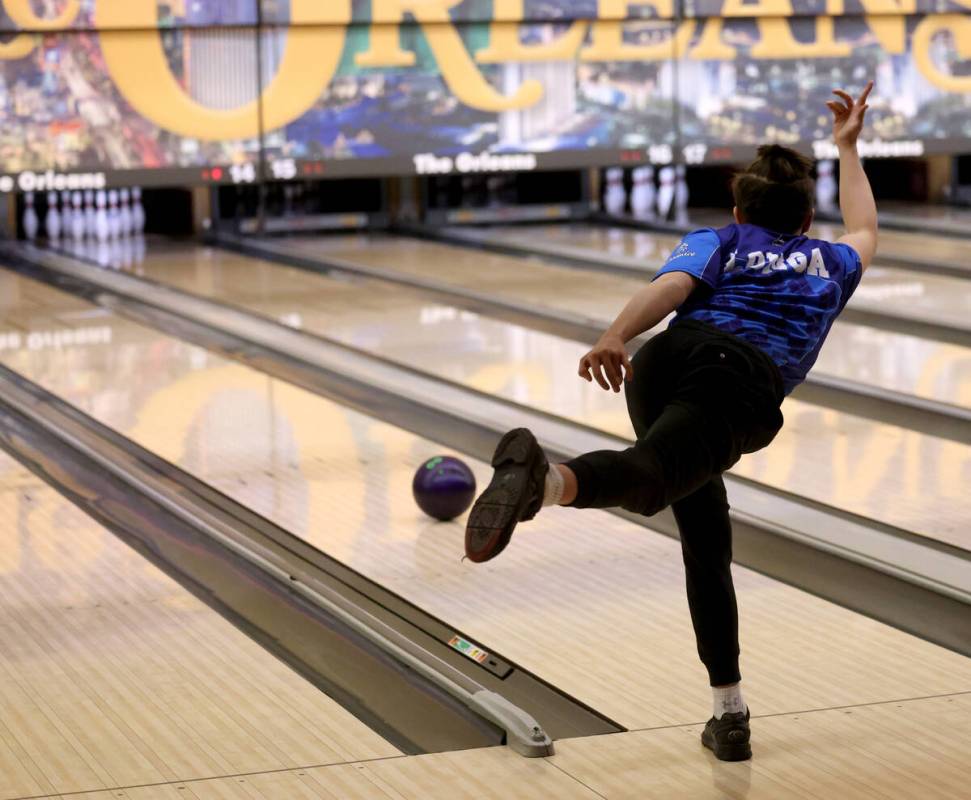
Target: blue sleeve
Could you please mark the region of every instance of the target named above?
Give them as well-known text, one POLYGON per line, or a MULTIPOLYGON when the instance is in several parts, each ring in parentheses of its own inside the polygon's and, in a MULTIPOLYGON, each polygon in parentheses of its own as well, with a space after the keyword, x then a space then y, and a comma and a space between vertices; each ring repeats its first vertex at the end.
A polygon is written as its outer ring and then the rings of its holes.
POLYGON ((697 278, 714 289, 722 268, 720 256, 721 242, 716 232, 711 229, 702 229, 688 234, 684 237, 658 272, 654 279, 664 274, 674 272, 685 272, 697 278))
POLYGON ((831 245, 838 258, 841 266, 842 284, 842 305, 844 306, 858 286, 863 274, 862 264, 859 255, 855 249, 844 243, 835 243, 831 245))

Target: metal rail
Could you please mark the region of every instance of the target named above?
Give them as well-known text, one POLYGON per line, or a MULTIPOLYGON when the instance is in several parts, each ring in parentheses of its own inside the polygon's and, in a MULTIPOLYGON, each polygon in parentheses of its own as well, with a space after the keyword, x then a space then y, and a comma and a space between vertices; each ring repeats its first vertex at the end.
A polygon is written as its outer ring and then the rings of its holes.
MULTIPOLYGON (((430 688, 444 693, 504 732, 506 744, 526 757, 540 757, 554 754, 552 740, 538 722, 527 712, 422 647, 396 629, 349 600, 304 563, 261 543, 258 537, 235 517, 230 519, 159 471, 147 468, 140 456, 141 448, 129 441, 119 447, 119 436, 104 436, 99 424, 74 409, 65 409, 63 403, 7 368, 0 365, 0 403, 106 475, 127 487, 135 496, 146 499, 189 528, 271 578, 287 593, 295 593, 345 630, 362 638, 392 660, 430 684, 422 693, 428 697, 430 688)), ((486 737, 479 745, 491 743, 486 737)), ((10 442, 9 449, 18 450, 10 442)))

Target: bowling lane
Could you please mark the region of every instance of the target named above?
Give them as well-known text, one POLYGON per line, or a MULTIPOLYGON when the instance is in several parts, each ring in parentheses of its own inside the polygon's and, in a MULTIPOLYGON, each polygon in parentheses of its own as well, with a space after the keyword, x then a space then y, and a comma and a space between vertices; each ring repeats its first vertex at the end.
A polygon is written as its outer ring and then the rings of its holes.
MULTIPOLYGON (((971 285, 964 279, 923 273, 913 270, 880 265, 879 252, 875 262, 868 270, 865 278, 850 301, 850 307, 893 314, 902 318, 942 323, 971 330, 971 285)), ((639 231, 634 229, 578 224, 522 227, 516 226, 489 228, 490 233, 501 241, 529 247, 555 243, 568 249, 595 258, 601 253, 639 260, 648 275, 654 275, 680 241, 677 236, 639 231)), ((921 247, 924 259, 935 257, 933 248, 929 243, 921 247)), ((963 245, 971 278, 971 243, 963 245)), ((891 252, 884 238, 881 242, 881 251, 891 252)), ((832 229, 820 234, 832 238, 832 229)))
MULTIPOLYGON (((333 257, 431 279, 542 308, 551 308, 600 322, 605 328, 643 283, 628 277, 566 268, 544 263, 423 241, 377 236, 294 238, 286 246, 302 256, 333 257)), ((971 348, 933 342, 918 337, 842 322, 835 325, 814 369, 819 373, 971 408, 968 383, 971 378, 971 348)))
MULTIPOLYGON (((120 318, 103 316, 99 323, 111 329, 110 343, 62 342, 62 347, 20 347, 0 353, 3 362, 128 436, 472 636, 630 728, 696 723, 710 716, 705 674, 697 661, 684 594, 681 558, 677 543, 603 511, 546 510, 520 532, 502 558, 483 566, 462 562, 462 522, 436 523, 421 515, 410 498, 413 469, 441 446, 120 318)), ((743 663, 748 699, 756 714, 774 714, 971 690, 971 661, 742 568, 734 570, 743 612, 743 663)), ((13 275, 5 275, 2 298, 20 298, 47 314, 37 325, 61 324, 83 311, 75 299, 13 275)), ((484 353, 486 338, 457 342, 472 362, 506 360, 509 352, 484 353)), ((360 341, 376 338, 395 324, 375 317, 360 322, 360 341)), ((468 459, 481 484, 488 476, 487 464, 468 459)), ((522 356, 529 352, 529 339, 515 332, 522 356)))
POLYGON ((967 237, 971 228, 971 208, 927 203, 910 203, 902 201, 888 201, 879 203, 880 220, 889 225, 910 228, 919 225, 931 232, 945 231, 951 234, 967 237))
MULTIPOLYGON (((380 354, 397 362, 632 439, 633 435, 622 399, 577 379, 574 368, 586 348, 581 344, 433 303, 417 291, 371 281, 341 281, 217 250, 191 249, 177 245, 148 257, 142 267, 148 277, 194 293, 216 298, 380 354)), ((966 520, 971 518, 971 499, 964 490, 961 477, 971 473, 971 448, 789 399, 784 406, 788 424, 769 449, 745 458, 735 469, 735 473, 940 540, 971 548, 966 520)), ((971 368, 962 384, 965 400, 971 404, 971 368)))
MULTIPOLYGON (((928 228, 908 231, 881 225, 879 239, 878 264, 881 255, 901 257, 919 262, 938 263, 966 272, 971 278, 971 238, 942 234, 928 228)), ((692 224, 717 227, 730 221, 729 211, 721 209, 692 210, 692 224)), ((842 224, 818 221, 813 229, 813 234, 831 240, 842 235, 844 229, 842 224)), ((918 219, 921 211, 927 211, 925 206, 915 206, 918 219)), ((971 227, 971 217, 961 224, 971 227)))
MULTIPOLYGON (((0 797, 38 797, 110 789, 112 798, 127 788, 401 755, 391 745, 216 614, 154 566, 8 456, 0 452, 0 595, 3 599, 0 658, 0 797)), ((36 355, 66 357, 65 370, 70 373, 87 350, 73 346, 67 350, 33 350, 36 355)), ((190 789, 179 797, 197 797, 190 789)))

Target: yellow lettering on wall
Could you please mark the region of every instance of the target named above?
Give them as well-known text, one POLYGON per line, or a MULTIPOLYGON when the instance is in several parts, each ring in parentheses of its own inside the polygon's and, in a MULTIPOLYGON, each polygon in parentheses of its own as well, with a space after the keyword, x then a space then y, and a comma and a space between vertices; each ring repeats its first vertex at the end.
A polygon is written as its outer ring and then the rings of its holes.
POLYGON ((372 67, 385 66, 408 66, 414 63, 414 55, 403 52, 398 42, 399 28, 406 12, 410 12, 418 22, 441 70, 442 76, 452 93, 466 105, 485 111, 497 112, 529 107, 542 99, 544 89, 539 81, 525 81, 512 96, 505 96, 492 87, 477 68, 450 19, 448 11, 463 0, 372 0, 373 17, 390 22, 378 31, 372 29, 370 49, 357 56, 356 63, 360 66, 372 67), (403 60, 403 56, 409 56, 407 64, 403 60), (389 58, 398 60, 389 65, 389 58), (375 33, 381 33, 377 40, 375 33))
POLYGON ((843 57, 849 56, 852 52, 851 44, 836 42, 834 36, 834 20, 828 17, 818 17, 814 19, 816 26, 816 40, 811 43, 801 43, 793 37, 787 19, 772 18, 768 19, 761 18, 756 21, 760 31, 760 41, 751 49, 751 55, 756 58, 773 59, 843 57))
MULTIPOLYGON (((657 22, 656 31, 672 30, 672 36, 655 43, 644 45, 626 44, 623 39, 624 23, 628 7, 633 4, 633 0, 601 0, 600 11, 602 18, 593 24, 591 42, 581 53, 581 59, 585 61, 659 61, 679 57, 684 54, 691 39, 693 22, 684 22, 675 26, 674 22, 657 22)), ((667 20, 673 15, 673 0, 657 0, 654 5, 660 17, 667 20)))
POLYGON ((964 93, 971 92, 971 77, 951 75, 940 71, 931 56, 932 39, 939 33, 950 33, 953 37, 954 45, 959 56, 964 59, 971 57, 971 18, 963 15, 951 14, 945 15, 926 16, 914 31, 912 42, 912 56, 916 62, 919 70, 930 83, 949 92, 964 93))
POLYGON ((742 0, 726 0, 721 12, 721 17, 755 17, 759 32, 759 42, 751 48, 751 57, 770 59, 838 57, 848 56, 852 51, 850 45, 837 43, 834 38, 833 19, 825 17, 815 17, 816 37, 813 43, 801 43, 794 38, 787 20, 794 14, 790 0, 759 0, 755 3, 747 3, 742 0))
POLYGON ((902 54, 906 52, 906 19, 902 16, 868 16, 864 19, 885 52, 889 54, 902 54))
POLYGON ((0 42, 0 60, 17 60, 23 58, 32 53, 37 45, 37 36, 30 34, 21 34, 6 42, 0 42))
MULTIPOLYGON (((916 0, 859 0, 867 13, 865 17, 868 26, 880 43, 885 52, 892 54, 903 54, 906 50, 906 20, 904 15, 916 12, 916 0)), ((832 16, 837 17, 845 14, 845 0, 827 0, 826 11, 832 16)))
MULTIPOLYGON (((916 13, 917 4, 916 0, 858 0, 867 15, 884 15, 899 16, 916 13)), ((828 14, 835 16, 845 15, 845 0, 827 0, 826 9, 828 14)))
POLYGON ((366 68, 375 67, 407 67, 414 66, 416 62, 416 57, 414 53, 400 48, 400 26, 396 24, 375 23, 371 26, 369 34, 369 50, 355 55, 355 62, 357 66, 366 68))
POLYGON ((786 17, 791 16, 793 12, 790 0, 759 0, 753 3, 744 2, 744 0, 725 0, 719 15, 723 17, 786 17))
MULTIPOLYGON (((135 110, 164 129, 183 136, 205 140, 223 140, 253 138, 260 134, 259 105, 256 99, 236 109, 219 110, 206 107, 189 97, 172 74, 163 49, 157 25, 156 0, 98 0, 95 9, 95 23, 102 28, 122 27, 128 30, 103 30, 99 37, 107 67, 116 86, 135 110)), ((335 25, 309 27, 303 24, 318 13, 316 0, 290 0, 292 26, 287 33, 287 45, 276 74, 262 93, 263 128, 274 130, 301 116, 319 97, 330 83, 338 67, 351 14, 350 0, 330 0, 335 25)))
POLYGON ((690 52, 691 58, 698 60, 733 60, 737 54, 737 49, 723 42, 721 35, 723 30, 723 22, 721 18, 714 17, 698 21, 700 22, 702 34, 690 52))
MULTIPOLYGON (((80 9, 79 0, 67 0, 60 14, 52 18, 42 18, 35 13, 28 0, 4 0, 3 4, 7 13, 14 22, 22 28, 36 31, 57 30, 70 27, 76 19, 80 9)), ((157 26, 157 19, 153 24, 157 26)))
POLYGON ((588 23, 584 20, 576 20, 568 30, 554 41, 538 45, 526 46, 521 43, 519 37, 519 25, 509 20, 522 19, 524 15, 523 0, 495 0, 493 15, 496 20, 490 25, 490 43, 488 47, 478 52, 475 61, 486 64, 528 62, 533 61, 573 61, 583 41, 588 23))

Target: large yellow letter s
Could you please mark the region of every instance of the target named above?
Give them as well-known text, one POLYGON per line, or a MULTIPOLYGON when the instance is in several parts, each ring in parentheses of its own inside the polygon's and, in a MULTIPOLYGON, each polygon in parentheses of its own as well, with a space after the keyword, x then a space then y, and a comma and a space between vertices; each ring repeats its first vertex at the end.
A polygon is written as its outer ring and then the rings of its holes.
MULTIPOLYGON (((189 97, 171 73, 157 28, 157 0, 97 0, 95 21, 99 28, 111 28, 100 33, 101 46, 108 69, 118 89, 138 112, 164 129, 183 136, 205 140, 226 140, 252 138, 260 135, 259 106, 257 100, 235 109, 223 110, 207 108, 189 97)), ((313 26, 300 24, 313 19, 320 21, 320 4, 315 0, 290 0, 292 26, 287 33, 287 46, 276 75, 262 94, 263 129, 274 130, 301 116, 315 102, 330 83, 339 64, 351 15, 351 0, 328 0, 327 24, 313 26)))

